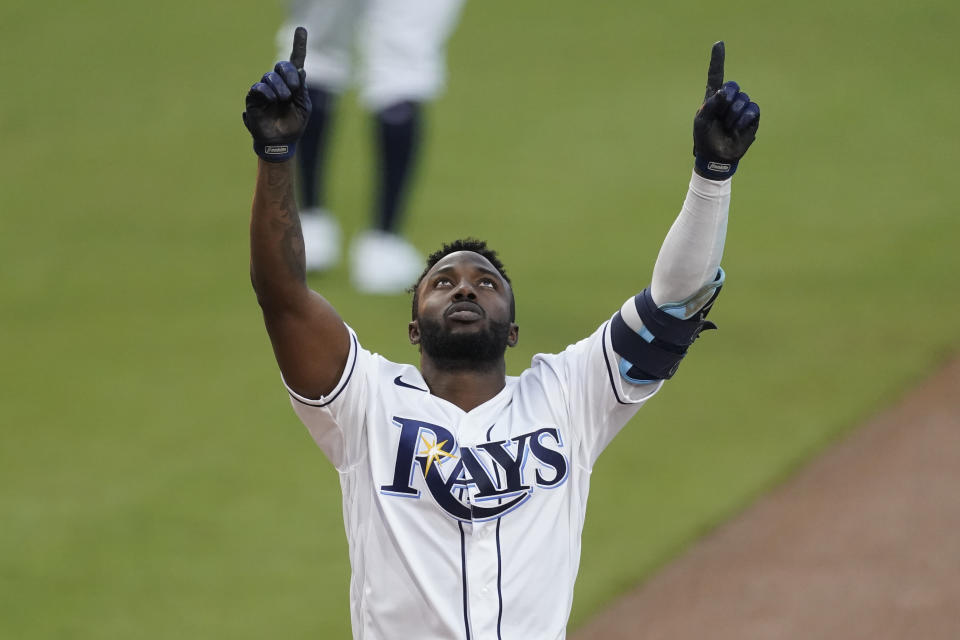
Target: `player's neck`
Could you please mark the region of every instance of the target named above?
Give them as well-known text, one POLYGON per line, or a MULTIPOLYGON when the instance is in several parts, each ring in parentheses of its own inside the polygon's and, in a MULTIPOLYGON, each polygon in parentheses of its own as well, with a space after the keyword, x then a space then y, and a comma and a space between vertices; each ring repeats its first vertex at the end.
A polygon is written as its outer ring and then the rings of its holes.
POLYGON ((489 368, 479 369, 450 369, 439 366, 427 356, 422 356, 420 369, 423 377, 429 388, 431 394, 448 401, 465 411, 469 411, 496 396, 505 387, 505 361, 502 359, 489 368))

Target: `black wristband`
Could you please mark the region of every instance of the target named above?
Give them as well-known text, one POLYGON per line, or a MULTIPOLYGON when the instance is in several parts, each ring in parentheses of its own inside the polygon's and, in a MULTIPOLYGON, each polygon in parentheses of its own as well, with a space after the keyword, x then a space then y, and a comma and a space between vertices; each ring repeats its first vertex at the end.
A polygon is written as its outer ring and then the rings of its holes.
POLYGON ((255 140, 252 147, 259 157, 269 162, 279 163, 290 159, 294 155, 296 143, 274 144, 265 144, 255 140))
POLYGON ((727 162, 708 160, 700 156, 695 156, 695 172, 703 177, 713 180, 724 180, 729 178, 735 173, 739 161, 731 162, 727 162))

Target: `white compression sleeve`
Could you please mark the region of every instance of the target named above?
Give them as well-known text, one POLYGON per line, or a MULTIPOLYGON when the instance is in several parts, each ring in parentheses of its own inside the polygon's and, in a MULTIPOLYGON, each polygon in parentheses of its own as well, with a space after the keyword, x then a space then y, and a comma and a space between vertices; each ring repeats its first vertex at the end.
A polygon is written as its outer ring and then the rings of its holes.
POLYGON ((727 226, 731 187, 731 179, 720 181, 709 180, 693 173, 683 207, 668 233, 661 248, 654 268, 651 287, 651 295, 655 304, 662 305, 685 300, 716 279, 722 256, 727 226))

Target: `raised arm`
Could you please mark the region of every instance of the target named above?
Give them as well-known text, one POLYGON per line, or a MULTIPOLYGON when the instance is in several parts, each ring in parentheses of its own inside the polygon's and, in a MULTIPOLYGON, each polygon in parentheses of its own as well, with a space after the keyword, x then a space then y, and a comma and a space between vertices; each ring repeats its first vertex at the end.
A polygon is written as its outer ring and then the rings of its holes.
POLYGON ((735 82, 724 83, 724 42, 717 42, 712 49, 705 98, 694 119, 694 172, 682 210, 667 235, 655 265, 651 287, 624 304, 612 323, 612 345, 621 358, 621 375, 630 382, 643 383, 672 377, 689 347, 703 329, 715 327, 706 317, 724 281, 724 275, 720 265, 726 233, 731 180, 740 160, 754 140, 759 123, 759 108, 735 82))
POLYGON ((704 101, 694 118, 694 172, 682 210, 670 230, 663 244, 655 266, 651 288, 652 297, 658 306, 686 301, 685 315, 692 315, 702 307, 710 296, 702 298, 696 295, 717 280, 724 245, 730 197, 731 178, 740 160, 754 140, 759 123, 759 108, 735 82, 724 83, 725 48, 723 41, 713 44, 704 101))
POLYGON ((301 396, 318 399, 332 390, 342 374, 349 352, 349 334, 337 312, 324 298, 307 287, 303 239, 294 196, 292 158, 296 143, 303 131, 310 113, 310 99, 305 87, 303 65, 306 52, 306 30, 299 26, 294 36, 293 51, 289 61, 281 61, 248 91, 243 121, 254 138, 254 151, 260 156, 250 224, 251 248, 251 279, 277 361, 288 385, 301 396))

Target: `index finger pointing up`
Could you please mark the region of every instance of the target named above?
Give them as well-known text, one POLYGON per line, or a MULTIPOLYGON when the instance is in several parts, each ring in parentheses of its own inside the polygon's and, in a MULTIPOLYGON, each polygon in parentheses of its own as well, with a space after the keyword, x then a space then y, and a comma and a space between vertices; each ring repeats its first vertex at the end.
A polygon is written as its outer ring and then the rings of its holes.
POLYGON ((723 84, 724 71, 725 46, 723 41, 719 41, 714 44, 712 48, 705 95, 705 100, 709 98, 719 90, 723 84))
POLYGON ((307 32, 304 27, 298 26, 295 31, 293 41, 292 51, 289 60, 298 71, 303 69, 306 53, 307 32))

